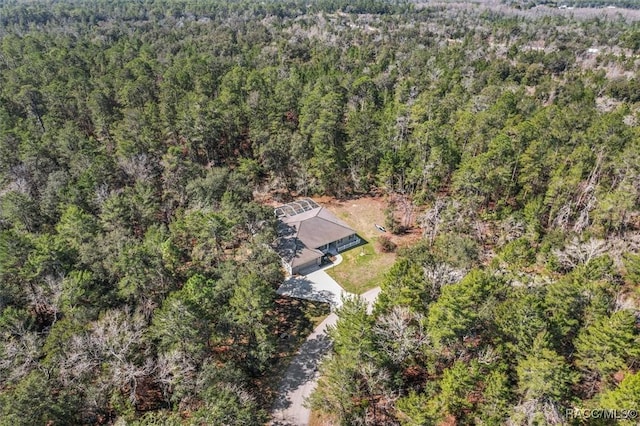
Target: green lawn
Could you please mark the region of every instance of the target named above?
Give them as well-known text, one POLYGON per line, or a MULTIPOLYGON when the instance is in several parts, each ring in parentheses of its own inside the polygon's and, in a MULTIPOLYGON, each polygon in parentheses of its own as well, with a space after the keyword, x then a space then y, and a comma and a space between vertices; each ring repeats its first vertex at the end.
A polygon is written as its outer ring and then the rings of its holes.
POLYGON ((346 291, 357 294, 361 294, 379 285, 384 275, 394 263, 396 256, 392 253, 380 253, 375 247, 375 238, 371 242, 351 249, 342 253, 343 261, 335 267, 327 269, 326 272, 343 287, 346 291))

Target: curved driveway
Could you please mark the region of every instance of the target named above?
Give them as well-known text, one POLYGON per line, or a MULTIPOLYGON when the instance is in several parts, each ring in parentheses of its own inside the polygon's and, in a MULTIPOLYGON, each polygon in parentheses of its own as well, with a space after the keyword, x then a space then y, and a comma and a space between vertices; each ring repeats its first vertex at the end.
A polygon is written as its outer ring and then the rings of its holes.
MULTIPOLYGON (((331 342, 326 333, 327 326, 335 324, 338 318, 335 313, 331 313, 308 337, 304 344, 302 345, 289 365, 281 382, 277 398, 273 406, 271 426, 301 426, 309 424, 310 410, 304 406, 305 400, 311 395, 317 383, 318 375, 318 366, 323 357, 327 354, 331 346, 331 342)), ((360 295, 368 304, 368 309, 371 313, 372 306, 380 291, 380 286, 360 295)), ((348 294, 340 288, 342 292, 348 294)))

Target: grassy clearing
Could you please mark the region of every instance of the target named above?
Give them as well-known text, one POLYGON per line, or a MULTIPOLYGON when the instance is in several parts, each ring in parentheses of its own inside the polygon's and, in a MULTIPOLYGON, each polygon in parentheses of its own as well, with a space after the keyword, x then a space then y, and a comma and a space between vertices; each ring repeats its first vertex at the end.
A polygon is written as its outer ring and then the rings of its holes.
MULTIPOLYGON (((387 207, 386 201, 380 197, 363 197, 356 199, 338 200, 325 197, 317 200, 320 204, 324 205, 353 228, 359 235, 369 243, 342 253, 343 262, 334 268, 328 269, 327 273, 333 278, 346 290, 356 294, 360 294, 379 285, 385 274, 392 267, 396 257, 394 253, 384 253, 379 250, 377 243, 378 238, 383 234, 376 229, 375 224, 383 225, 385 220, 384 212, 387 207)), ((393 242, 401 246, 407 245, 413 237, 407 236, 396 236, 385 233, 393 242)))
POLYGON ((377 238, 373 238, 369 243, 354 248, 345 252, 341 253, 343 260, 340 264, 333 268, 328 269, 326 272, 343 287, 346 291, 357 294, 363 293, 370 289, 379 285, 385 274, 393 264, 396 256, 392 253, 382 253, 377 250, 375 246, 377 238))
POLYGON ((308 426, 324 426, 336 424, 332 422, 328 416, 316 411, 311 410, 311 412, 309 421, 308 426))

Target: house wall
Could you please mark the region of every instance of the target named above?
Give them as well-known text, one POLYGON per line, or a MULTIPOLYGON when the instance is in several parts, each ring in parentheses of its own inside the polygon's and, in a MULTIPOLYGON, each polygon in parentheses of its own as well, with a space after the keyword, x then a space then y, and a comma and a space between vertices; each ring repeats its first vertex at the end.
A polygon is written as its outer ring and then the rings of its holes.
POLYGON ((349 236, 338 240, 333 243, 337 245, 342 245, 348 243, 355 240, 356 236, 355 232, 354 234, 353 234, 349 236))
POLYGON ((321 263, 321 258, 317 258, 315 259, 303 264, 295 266, 293 269, 292 274, 297 274, 301 271, 315 266, 319 266, 321 263))
POLYGON ((335 247, 338 252, 341 252, 350 248, 356 245, 361 241, 357 235, 355 234, 350 235, 350 236, 340 239, 333 243, 335 247))

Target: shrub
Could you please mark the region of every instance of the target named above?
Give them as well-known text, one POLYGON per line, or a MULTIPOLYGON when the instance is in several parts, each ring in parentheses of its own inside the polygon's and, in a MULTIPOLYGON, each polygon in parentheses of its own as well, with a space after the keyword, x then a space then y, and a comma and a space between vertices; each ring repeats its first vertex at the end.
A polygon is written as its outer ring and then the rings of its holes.
POLYGON ((397 246, 389 237, 385 236, 381 236, 378 240, 378 243, 380 247, 381 251, 385 252, 386 253, 394 252, 396 250, 397 246))

